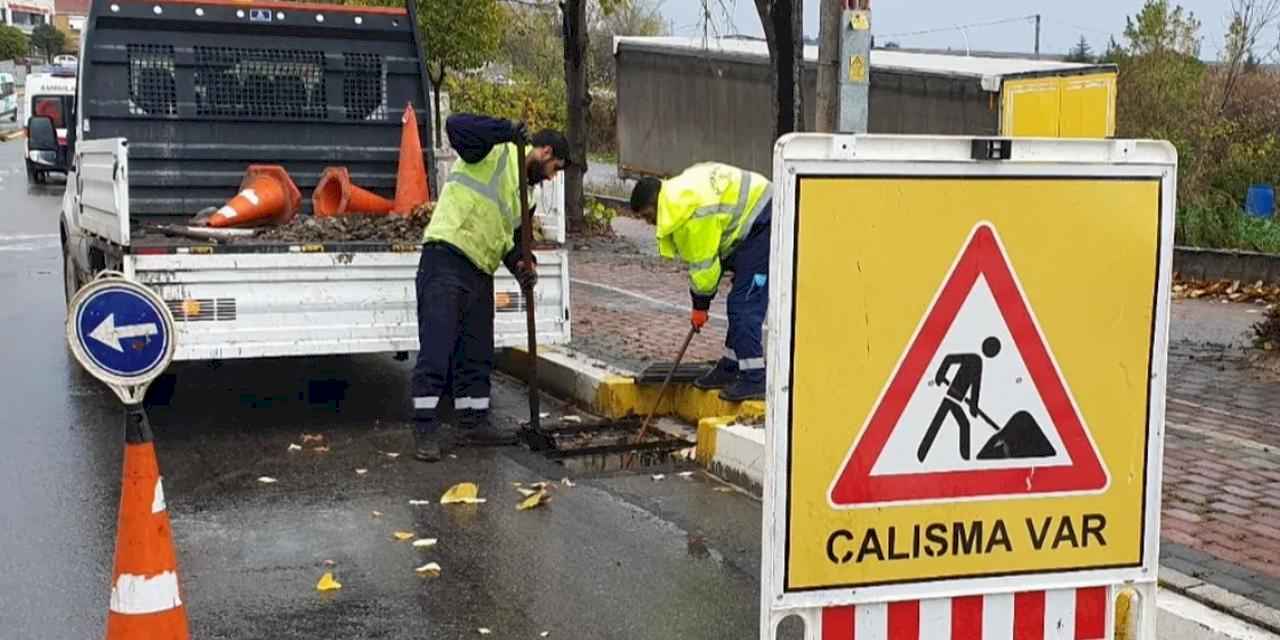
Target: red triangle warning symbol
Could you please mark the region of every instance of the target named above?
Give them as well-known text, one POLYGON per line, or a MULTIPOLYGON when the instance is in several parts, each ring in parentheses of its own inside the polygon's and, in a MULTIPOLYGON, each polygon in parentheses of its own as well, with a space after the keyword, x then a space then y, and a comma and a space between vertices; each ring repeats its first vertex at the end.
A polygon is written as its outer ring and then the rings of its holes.
POLYGON ((974 228, 907 347, 831 487, 830 502, 837 507, 881 506, 887 503, 934 502, 967 499, 1096 492, 1109 486, 1108 474, 1034 316, 993 226, 985 221, 974 228))

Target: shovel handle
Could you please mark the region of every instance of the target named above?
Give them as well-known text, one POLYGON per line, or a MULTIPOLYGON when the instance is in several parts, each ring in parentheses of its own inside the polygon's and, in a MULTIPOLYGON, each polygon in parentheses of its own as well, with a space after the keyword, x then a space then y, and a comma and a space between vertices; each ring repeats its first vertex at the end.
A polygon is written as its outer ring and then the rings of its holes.
MULTIPOLYGON (((675 371, 679 366, 694 336, 700 329, 696 326, 691 326, 677 355, 674 365, 667 373, 660 388, 659 393, 655 402, 642 424, 641 429, 633 444, 640 444, 646 435, 650 424, 660 406, 675 371)), ((623 462, 623 469, 630 468, 634 452, 634 450, 627 453, 623 462)))
MULTIPOLYGON (((525 301, 526 311, 528 363, 527 368, 527 381, 529 408, 529 426, 535 433, 540 433, 540 401, 537 366, 538 362, 537 349, 535 305, 533 287, 526 287, 522 284, 522 293, 525 301)), ((528 179, 525 168, 526 144, 520 139, 517 143, 517 156, 519 188, 520 192, 522 258, 527 268, 533 268, 533 243, 532 220, 528 202, 528 179)))

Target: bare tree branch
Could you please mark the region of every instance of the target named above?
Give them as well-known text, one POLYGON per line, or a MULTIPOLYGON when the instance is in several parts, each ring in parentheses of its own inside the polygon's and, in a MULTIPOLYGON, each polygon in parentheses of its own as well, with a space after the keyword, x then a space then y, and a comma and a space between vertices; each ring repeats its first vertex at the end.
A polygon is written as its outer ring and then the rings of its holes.
POLYGON ((1235 88, 1240 78, 1244 73, 1246 64, 1258 42, 1261 34, 1280 18, 1280 0, 1231 0, 1230 21, 1227 37, 1226 51, 1227 73, 1219 109, 1220 114, 1229 106, 1235 88))

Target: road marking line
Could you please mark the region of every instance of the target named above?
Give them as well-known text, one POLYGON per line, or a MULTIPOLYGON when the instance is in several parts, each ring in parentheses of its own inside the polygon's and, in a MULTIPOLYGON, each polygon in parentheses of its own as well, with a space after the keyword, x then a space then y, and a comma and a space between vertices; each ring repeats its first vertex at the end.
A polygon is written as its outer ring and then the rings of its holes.
MULTIPOLYGON (((635 298, 641 300, 657 305, 681 311, 688 311, 689 307, 684 306, 651 297, 643 294, 605 284, 574 278, 570 278, 571 282, 594 288, 601 289, 635 298)), ((709 313, 710 317, 727 322, 728 319, 726 315, 715 313, 709 313)))

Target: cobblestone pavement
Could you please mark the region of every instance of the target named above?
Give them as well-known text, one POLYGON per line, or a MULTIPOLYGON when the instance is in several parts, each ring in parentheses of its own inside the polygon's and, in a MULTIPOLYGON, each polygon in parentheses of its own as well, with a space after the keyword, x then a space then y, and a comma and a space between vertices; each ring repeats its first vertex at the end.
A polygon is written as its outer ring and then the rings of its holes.
MULTIPOLYGON (((1201 301, 1175 301, 1171 326, 1162 521, 1162 565, 1275 607, 1280 607, 1280 372, 1280 367, 1258 362, 1258 352, 1248 349, 1248 327, 1260 317, 1257 307, 1201 301)), ((688 297, 684 270, 678 264, 659 260, 638 234, 651 233, 651 227, 626 220, 618 239, 575 245, 572 257, 573 348, 635 371, 654 361, 670 361, 687 329, 688 297)), ((713 361, 720 353, 726 325, 723 302, 727 289, 726 281, 712 309, 712 321, 690 347, 689 361, 713 361)))

